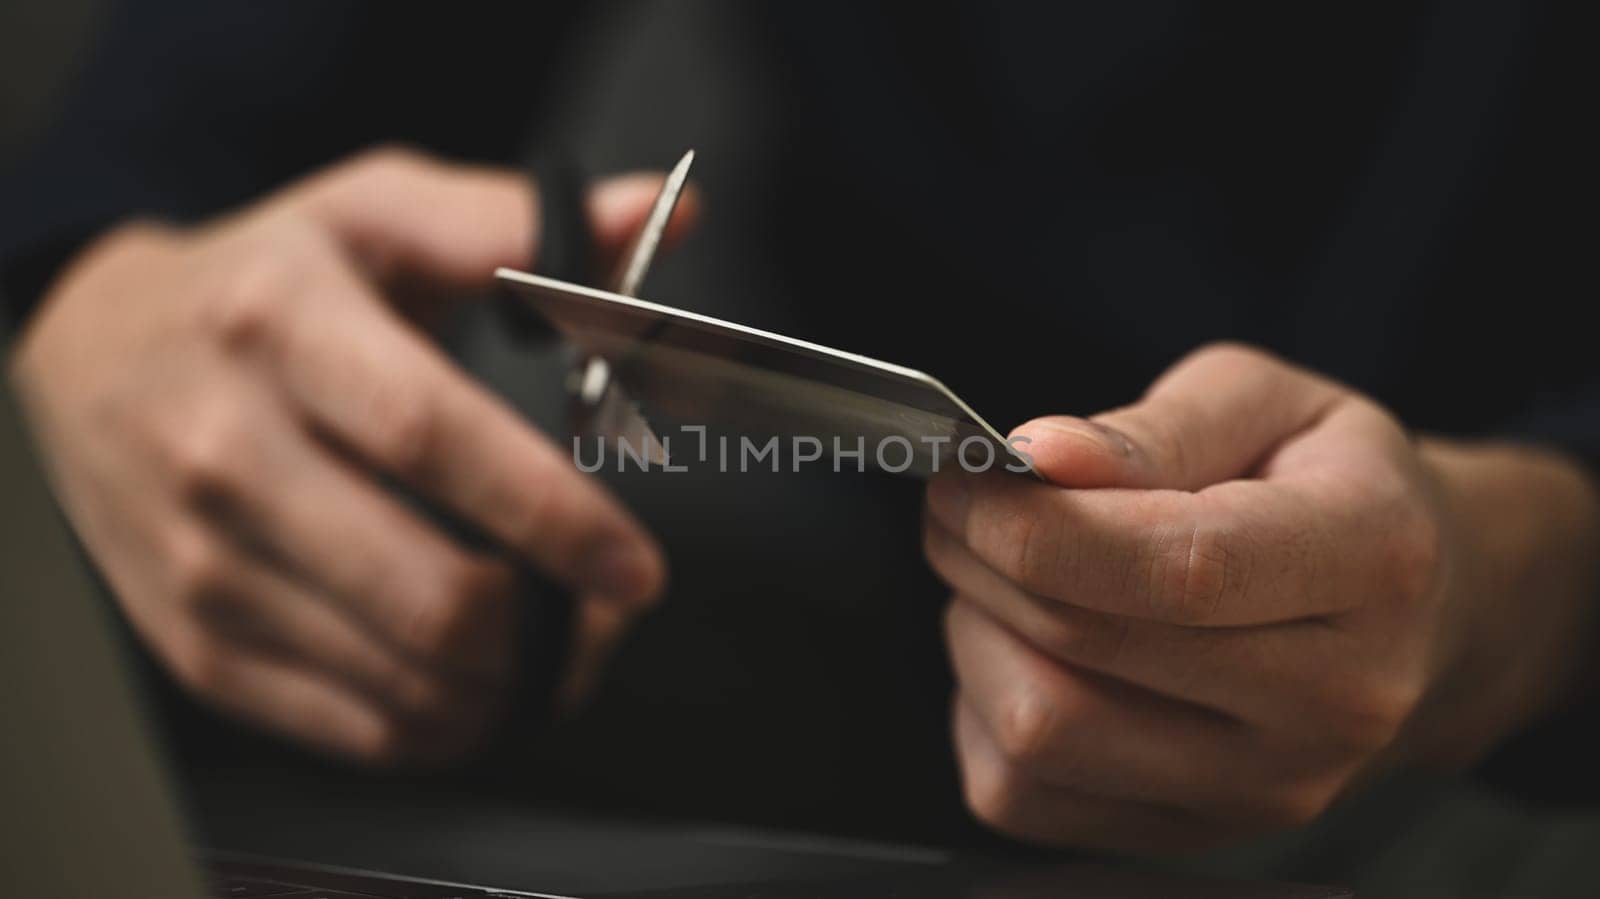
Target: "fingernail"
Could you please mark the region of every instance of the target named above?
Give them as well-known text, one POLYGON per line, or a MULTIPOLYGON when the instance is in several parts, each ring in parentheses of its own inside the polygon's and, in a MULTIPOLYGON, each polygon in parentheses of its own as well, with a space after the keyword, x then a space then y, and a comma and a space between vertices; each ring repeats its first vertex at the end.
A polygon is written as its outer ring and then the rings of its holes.
POLYGON ((1115 453, 1124 457, 1131 458, 1134 454, 1134 444, 1120 431, 1102 423, 1093 420, 1086 422, 1104 437, 1115 453))
POLYGON ((627 603, 643 603, 655 598, 663 576, 662 565, 656 553, 642 544, 635 542, 608 545, 596 552, 582 568, 580 578, 584 585, 615 600, 627 603))
POLYGON ((936 477, 930 482, 927 492, 927 500, 930 513, 947 529, 956 534, 964 533, 967 510, 970 503, 970 485, 967 478, 959 475, 949 475, 942 477, 936 477))
POLYGON ((1052 419, 1036 423, 1063 435, 1092 442, 1102 447, 1111 454, 1125 458, 1131 458, 1133 454, 1133 444, 1122 433, 1108 426, 1095 421, 1083 419, 1052 419))

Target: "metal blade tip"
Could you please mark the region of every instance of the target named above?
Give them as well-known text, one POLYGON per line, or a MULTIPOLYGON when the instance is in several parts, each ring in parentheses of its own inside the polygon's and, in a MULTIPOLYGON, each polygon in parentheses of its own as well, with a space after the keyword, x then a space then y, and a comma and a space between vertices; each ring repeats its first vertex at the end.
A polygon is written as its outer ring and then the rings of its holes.
POLYGON ((679 184, 686 180, 688 171, 694 160, 696 152, 692 149, 688 149, 669 173, 668 183, 679 184))

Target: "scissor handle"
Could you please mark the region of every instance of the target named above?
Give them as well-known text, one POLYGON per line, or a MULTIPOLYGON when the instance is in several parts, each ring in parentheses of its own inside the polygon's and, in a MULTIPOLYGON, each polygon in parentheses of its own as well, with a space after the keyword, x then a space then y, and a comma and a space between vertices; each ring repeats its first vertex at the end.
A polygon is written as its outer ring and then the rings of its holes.
MULTIPOLYGON (((531 157, 525 168, 533 191, 539 240, 527 269, 555 279, 583 285, 594 284, 595 247, 585 199, 587 177, 564 146, 552 144, 542 148, 531 157)), ((538 314, 518 303, 504 302, 498 304, 512 332, 525 339, 547 339, 553 335, 550 325, 538 314)))

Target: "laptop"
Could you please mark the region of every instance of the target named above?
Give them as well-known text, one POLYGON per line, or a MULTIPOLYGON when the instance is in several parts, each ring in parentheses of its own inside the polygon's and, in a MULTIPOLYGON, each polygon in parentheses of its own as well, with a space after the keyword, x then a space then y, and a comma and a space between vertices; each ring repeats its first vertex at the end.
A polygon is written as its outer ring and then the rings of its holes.
MULTIPOLYGON (((282 837, 273 844, 198 848, 209 837, 187 819, 151 725, 143 716, 129 658, 111 628, 114 611, 95 588, 40 474, 10 397, 0 389, 0 709, 6 715, 0 745, 0 893, 7 896, 202 899, 209 896, 350 899, 364 897, 569 897, 573 899, 707 897, 987 897, 991 899, 1205 897, 1261 899, 1328 899, 1351 895, 1339 889, 1181 879, 1084 864, 1023 864, 969 857, 943 850, 704 826, 592 820, 556 813, 406 807, 405 800, 354 810, 343 793, 323 811, 289 811, 268 829, 282 837)), ((236 807, 236 815, 270 822, 269 807, 236 807)))

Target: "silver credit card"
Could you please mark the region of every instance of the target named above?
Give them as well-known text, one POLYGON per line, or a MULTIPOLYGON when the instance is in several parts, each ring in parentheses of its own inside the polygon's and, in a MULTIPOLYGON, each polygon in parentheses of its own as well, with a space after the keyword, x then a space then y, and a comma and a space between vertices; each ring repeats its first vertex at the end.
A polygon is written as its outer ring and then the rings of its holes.
MULTIPOLYGON (((495 276, 514 296, 544 316, 583 355, 605 359, 612 377, 664 437, 663 426, 698 427, 762 443, 770 439, 814 438, 826 453, 862 450, 863 466, 923 476, 958 465, 1024 470, 1025 456, 1013 451, 1002 435, 942 383, 922 372, 809 342, 618 294, 503 268, 495 276)), ((855 468, 857 456, 843 460, 855 468)))

